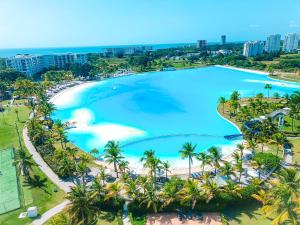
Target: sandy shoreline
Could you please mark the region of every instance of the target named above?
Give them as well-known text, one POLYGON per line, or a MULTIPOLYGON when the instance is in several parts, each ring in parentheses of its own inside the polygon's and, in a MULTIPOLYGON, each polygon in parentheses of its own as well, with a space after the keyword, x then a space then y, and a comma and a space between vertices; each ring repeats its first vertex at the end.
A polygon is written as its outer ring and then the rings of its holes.
MULTIPOLYGON (((59 101, 64 102, 69 100, 70 96, 69 96, 71 92, 76 92, 84 89, 90 87, 91 84, 95 84, 101 81, 88 81, 83 83, 82 83, 72 87, 68 87, 64 90, 60 91, 52 96, 49 101, 53 103, 54 104, 59 101)), ((170 161, 171 165, 171 171, 170 175, 184 175, 188 174, 188 164, 186 160, 181 160, 179 155, 178 154, 178 159, 170 161), (172 166, 172 165, 176 165, 177 166, 172 166)), ((143 168, 142 167, 142 163, 140 163, 138 158, 134 159, 128 157, 128 161, 130 162, 130 169, 136 171, 140 174, 147 174, 147 170, 143 168), (138 165, 136 164, 139 163, 138 165)), ((235 148, 235 145, 234 145, 226 147, 226 152, 228 149, 229 153, 224 155, 224 151, 222 151, 224 160, 230 160, 232 154, 235 148)), ((192 167, 192 172, 200 172, 201 170, 201 166, 200 162, 196 162, 194 159, 195 163, 192 167)), ((103 165, 108 168, 113 169, 111 165, 107 165, 106 163, 102 161, 96 160, 96 164, 101 165, 103 165)), ((237 128, 238 131, 240 131, 239 127, 237 125, 225 118, 217 111, 218 115, 230 123, 237 128)), ((206 170, 210 170, 212 169, 209 165, 204 169, 206 170)), ((227 67, 225 68, 232 69, 231 67, 227 67)))
POLYGON ((247 69, 236 67, 225 65, 215 65, 215 67, 219 67, 229 69, 240 71, 251 73, 259 74, 264 75, 269 75, 269 73, 267 72, 256 70, 251 69, 247 69))

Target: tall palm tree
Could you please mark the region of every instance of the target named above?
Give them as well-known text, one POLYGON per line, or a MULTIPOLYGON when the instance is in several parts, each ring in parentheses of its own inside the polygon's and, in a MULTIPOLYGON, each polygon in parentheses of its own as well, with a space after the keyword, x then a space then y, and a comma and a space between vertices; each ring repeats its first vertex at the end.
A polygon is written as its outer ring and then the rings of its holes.
POLYGON ((98 208, 94 206, 94 200, 95 196, 90 194, 92 193, 86 191, 86 187, 83 186, 85 185, 77 185, 71 188, 71 192, 68 194, 67 199, 69 199, 71 203, 68 207, 68 211, 73 222, 73 224, 79 225, 82 224, 86 225, 95 223, 97 218, 98 208))
POLYGON ((180 154, 182 159, 188 158, 189 166, 189 177, 191 177, 191 166, 193 163, 193 157, 197 156, 196 155, 196 151, 195 153, 196 147, 196 145, 194 145, 190 142, 188 142, 183 145, 182 150, 179 151, 180 154))
POLYGON ((32 155, 27 155, 24 149, 22 148, 20 148, 17 152, 17 156, 15 160, 14 161, 14 165, 16 165, 18 169, 18 171, 20 171, 23 176, 27 179, 30 177, 30 171, 32 167, 35 164, 32 161, 32 155))
POLYGON ((208 152, 212 161, 213 167, 214 165, 214 172, 216 175, 217 171, 217 168, 221 167, 220 166, 219 162, 223 160, 221 160, 222 156, 220 152, 217 148, 213 146, 214 147, 210 147, 208 150, 208 152))
POLYGON ((244 146, 243 144, 237 144, 237 146, 236 146, 240 153, 241 159, 242 160, 244 152, 243 152, 245 147, 244 146))
POLYGON ((114 141, 109 141, 105 146, 105 155, 104 157, 109 164, 113 163, 114 167, 114 170, 116 174, 116 175, 118 179, 118 166, 120 162, 121 162, 124 157, 122 156, 120 146, 119 148, 119 143, 114 141))
POLYGON ((196 155, 196 159, 201 162, 202 170, 202 176, 204 173, 205 166, 210 164, 211 163, 211 159, 209 155, 204 152, 200 152, 200 153, 196 155))
POLYGON ((99 150, 97 148, 93 148, 90 152, 91 156, 92 155, 95 159, 99 153, 99 150))
POLYGON ((265 84, 264 89, 266 89, 268 93, 268 97, 269 99, 270 90, 272 89, 272 85, 270 84, 265 84))
POLYGON ((161 167, 164 171, 165 173, 165 177, 167 181, 168 178, 168 172, 172 172, 170 170, 170 163, 167 161, 161 163, 162 166, 161 167))
POLYGON ((226 185, 222 187, 222 190, 227 193, 228 193, 233 196, 236 197, 242 198, 241 191, 242 190, 241 186, 237 184, 231 180, 226 180, 226 185))
POLYGON ((220 191, 220 190, 217 183, 212 179, 208 179, 202 184, 201 189, 202 187, 202 192, 206 199, 206 202, 209 203, 220 191))
POLYGON ((225 105, 227 101, 225 97, 221 96, 223 97, 220 97, 218 101, 220 102, 218 103, 222 105, 222 111, 224 115, 225 109, 225 105))
POLYGON ((104 187, 102 180, 100 176, 97 176, 93 181, 90 187, 90 192, 91 190, 92 195, 94 195, 96 199, 98 199, 99 202, 105 194, 105 190, 104 187))

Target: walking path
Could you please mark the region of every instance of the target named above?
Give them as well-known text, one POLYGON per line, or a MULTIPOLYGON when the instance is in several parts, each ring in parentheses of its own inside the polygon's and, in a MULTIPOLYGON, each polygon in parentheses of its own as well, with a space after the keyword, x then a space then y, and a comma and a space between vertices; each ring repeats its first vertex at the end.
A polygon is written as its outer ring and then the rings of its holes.
POLYGON ((74 185, 72 182, 63 181, 62 179, 58 177, 58 175, 54 173, 52 169, 50 168, 37 151, 36 149, 31 142, 29 138, 27 133, 28 133, 27 127, 26 126, 23 130, 23 138, 25 145, 29 152, 32 156, 33 159, 37 164, 42 171, 46 174, 48 178, 60 188, 67 193, 71 191, 71 189, 70 187, 74 185))
POLYGON ((129 201, 126 201, 123 207, 123 212, 122 217, 123 225, 131 225, 131 224, 128 211, 128 207, 129 201))
POLYGON ((52 208, 43 214, 42 215, 42 216, 37 219, 36 219, 30 224, 33 225, 41 225, 43 224, 52 217, 62 211, 70 202, 69 200, 66 200, 64 201, 58 205, 52 208))
MULTIPOLYGON (((58 175, 53 172, 53 171, 47 164, 36 150, 36 149, 33 145, 28 135, 28 130, 26 126, 23 130, 23 137, 24 143, 29 152, 32 156, 33 160, 35 161, 38 166, 47 177, 61 189, 65 192, 67 193, 71 191, 71 186, 75 185, 71 182, 64 181, 58 177, 58 175)), ((49 219, 64 209, 70 201, 68 200, 64 200, 63 202, 45 212, 41 217, 34 220, 31 224, 34 225, 41 225, 43 224, 49 219)))

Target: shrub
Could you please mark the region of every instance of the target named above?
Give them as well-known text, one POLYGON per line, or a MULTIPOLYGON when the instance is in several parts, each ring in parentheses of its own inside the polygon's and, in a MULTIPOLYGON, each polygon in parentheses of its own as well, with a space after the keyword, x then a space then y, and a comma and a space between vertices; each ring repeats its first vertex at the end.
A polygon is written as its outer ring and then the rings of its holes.
POLYGON ((265 169, 268 171, 274 168, 277 168, 280 164, 280 158, 277 156, 271 153, 266 153, 260 152, 255 154, 253 160, 263 165, 264 165, 265 169))

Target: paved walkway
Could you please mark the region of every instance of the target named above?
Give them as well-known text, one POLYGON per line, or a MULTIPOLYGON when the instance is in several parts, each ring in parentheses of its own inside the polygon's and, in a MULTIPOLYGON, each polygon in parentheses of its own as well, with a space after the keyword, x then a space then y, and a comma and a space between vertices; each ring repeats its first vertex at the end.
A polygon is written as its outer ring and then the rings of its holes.
POLYGON ((42 171, 46 174, 48 178, 60 188, 64 191, 68 193, 71 189, 70 187, 74 185, 72 182, 67 182, 63 180, 56 174, 53 171, 47 164, 40 155, 37 151, 36 149, 31 142, 27 134, 27 128, 26 126, 23 130, 23 138, 25 145, 29 152, 32 156, 33 159, 37 164, 42 171))
POLYGON ((42 216, 34 220, 31 224, 32 225, 41 225, 43 224, 52 217, 62 211, 70 202, 69 200, 66 200, 64 201, 58 205, 52 208, 43 214, 42 215, 42 216))
POLYGON ((131 224, 128 211, 128 207, 129 201, 126 201, 123 207, 122 217, 123 225, 131 225, 131 224))
MULTIPOLYGON (((25 145, 29 152, 32 156, 33 159, 46 176, 61 189, 65 192, 67 193, 71 191, 71 186, 75 185, 71 182, 67 182, 59 178, 47 164, 36 150, 36 149, 31 142, 29 137, 28 136, 28 131, 26 126, 23 130, 23 138, 25 145)), ((69 202, 69 200, 64 200, 63 202, 45 212, 41 217, 34 220, 31 224, 34 225, 41 225, 47 221, 49 219, 55 215, 63 210, 69 202)))

